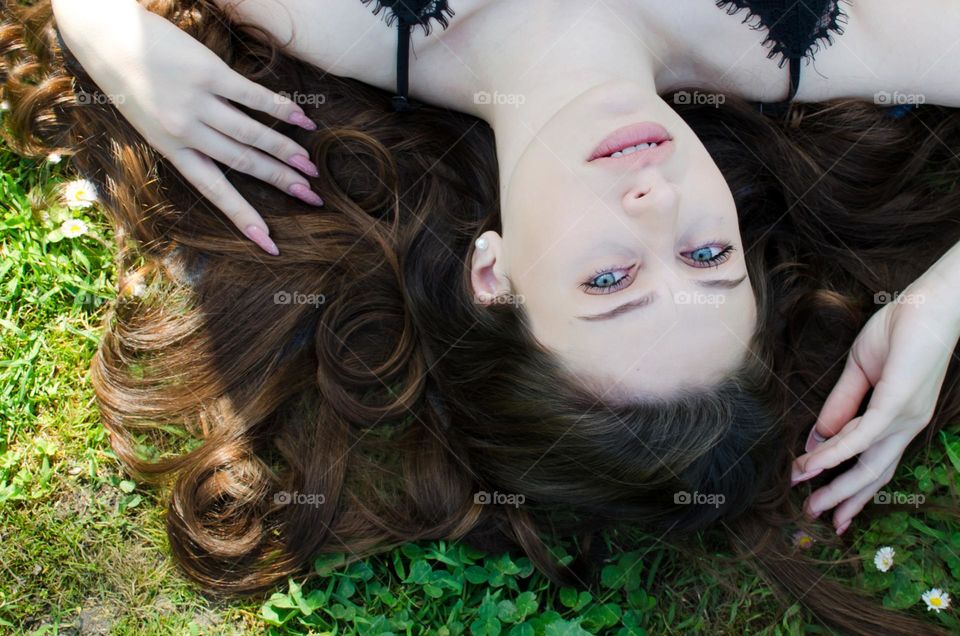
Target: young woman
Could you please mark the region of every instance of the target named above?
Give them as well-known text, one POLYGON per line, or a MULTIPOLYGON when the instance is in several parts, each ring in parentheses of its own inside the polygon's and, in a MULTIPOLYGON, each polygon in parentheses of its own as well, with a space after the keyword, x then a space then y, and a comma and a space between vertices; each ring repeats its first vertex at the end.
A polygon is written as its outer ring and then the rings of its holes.
MULTIPOLYGON (((525 318, 537 342, 557 355, 566 371, 598 395, 617 401, 664 397, 715 386, 750 357, 748 341, 757 328, 754 296, 732 196, 717 166, 691 130, 660 95, 688 85, 718 92, 690 99, 737 96, 751 100, 903 99, 960 106, 957 56, 946 55, 960 26, 960 4, 947 0, 911 7, 889 0, 864 5, 826 1, 641 2, 622 0, 591 7, 579 2, 517 2, 486 0, 451 9, 438 2, 376 3, 393 8, 401 26, 426 26, 412 35, 411 94, 427 102, 480 117, 495 129, 502 225, 481 236, 470 262, 473 293, 480 302, 506 298, 523 301, 525 318), (841 44, 825 46, 842 31, 841 44), (446 28, 429 30, 433 18, 446 28)), ((310 204, 321 201, 291 165, 315 175, 303 148, 230 105, 234 101, 308 128, 312 126, 295 104, 240 77, 202 47, 132 0, 111 0, 92 7, 60 0, 54 3, 63 37, 105 94, 123 96, 116 107, 199 191, 272 252, 276 247, 254 209, 230 186, 211 159, 281 187, 310 204)), ((930 418, 951 348, 953 331, 931 335, 933 351, 893 356, 893 340, 912 338, 914 325, 882 326, 882 318, 860 340, 874 343, 870 360, 854 349, 836 394, 810 435, 807 451, 839 432, 835 440, 795 464, 794 477, 802 480, 866 450, 860 467, 810 499, 811 515, 836 506, 835 526, 843 529, 892 471, 904 448, 930 418), (879 388, 865 426, 851 420, 869 385, 879 388)), ((322 68, 384 89, 406 86, 405 42, 357 0, 316 3, 305 0, 220 0, 217 4, 283 42, 285 52, 322 68), (399 50, 401 63, 394 74, 393 55, 399 50)))
MULTIPOLYGON (((796 593, 829 622, 855 632, 911 633, 917 623, 876 609, 853 613, 848 593, 796 559, 779 557, 779 527, 790 517, 788 471, 805 431, 826 399, 818 427, 834 437, 798 460, 794 477, 809 478, 864 450, 858 465, 812 495, 807 512, 832 508, 840 530, 889 477, 906 446, 930 422, 960 329, 960 311, 947 292, 957 281, 957 193, 927 178, 956 179, 957 159, 940 141, 957 139, 957 118, 929 110, 898 122, 873 107, 854 103, 814 110, 794 129, 779 125, 731 95, 719 109, 657 93, 697 83, 763 100, 789 81, 758 47, 763 38, 709 3, 683 16, 626 6, 583 13, 570 4, 482 3, 457 18, 477 29, 414 39, 413 95, 490 121, 431 106, 392 114, 386 93, 282 58, 269 65, 271 49, 226 27, 221 12, 202 3, 152 3, 159 16, 119 2, 111 37, 85 38, 84 21, 98 14, 63 12, 60 31, 97 83, 72 64, 82 93, 124 96, 114 104, 167 159, 158 163, 112 107, 95 100, 68 109, 62 72, 39 85, 28 82, 49 40, 12 37, 6 88, 22 138, 79 147, 77 163, 107 189, 110 212, 125 237, 137 238, 189 296, 182 315, 147 303, 120 303, 94 365, 95 384, 114 445, 133 471, 178 477, 168 518, 175 554, 192 577, 215 589, 256 590, 299 568, 319 550, 364 553, 404 541, 439 536, 517 544, 557 579, 577 573, 552 563, 540 537, 549 528, 583 534, 616 523, 643 523, 676 533, 724 520, 738 549, 750 546, 773 581, 796 593), (254 125, 220 98, 256 104, 226 85, 254 90, 250 77, 276 90, 325 97, 305 114, 321 126, 314 133, 281 126, 318 165, 313 183, 328 208, 318 211, 234 171, 229 182, 265 216, 282 250, 275 260, 255 258, 178 178, 188 179, 215 204, 231 198, 208 158, 230 165, 233 144, 288 143, 254 125), (144 457, 144 436, 173 422, 187 423, 204 444, 175 458, 144 457), (758 53, 751 72, 722 73, 704 33, 724 34, 758 53), (668 142, 615 157, 606 137, 626 124, 628 137, 664 127, 668 142), (152 126, 153 117, 172 117, 181 138, 206 135, 209 145, 178 146, 152 126), (284 506, 273 495, 293 491, 325 495, 320 506, 284 506), (929 302, 876 306, 876 292, 902 290, 929 302), (524 495, 523 506, 487 505, 480 492, 524 495), (270 301, 291 293, 325 295, 323 306, 270 301), (553 48, 548 37, 577 18, 579 27, 553 48), (853 342, 850 364, 830 398, 825 399, 853 342), (869 385, 875 390, 863 417, 854 418, 869 385), (174 95, 196 102, 196 110, 164 102, 174 95), (492 302, 507 292, 524 298, 519 304, 492 302), (430 74, 414 71, 427 58, 437 60, 430 74), (603 303, 626 292, 628 308, 603 303), (712 304, 681 301, 712 292, 712 304), (466 104, 477 87, 492 95, 466 104), (216 83, 221 94, 188 87, 216 83), (111 59, 96 47, 111 40, 111 59), (158 67, 173 73, 157 84, 158 67)), ((310 31, 320 20, 296 13, 292 53, 308 59, 313 46, 348 51, 349 8, 323 35, 310 31)), ((864 97, 879 85, 824 59, 833 46, 818 54, 818 69, 841 80, 834 94, 815 78, 798 89, 801 98, 864 97)), ((880 25, 851 13, 844 41, 884 60, 880 25)), ((929 434, 960 411, 952 371, 929 434)), ((324 58, 328 71, 356 76, 374 60, 324 58)), ((909 69, 889 57, 890 89, 911 90, 909 69)), ((931 43, 956 12, 946 6, 929 24, 931 43)), ((244 172, 258 178, 270 160, 258 155, 244 172)), ((285 41, 290 34, 268 23, 275 10, 257 21, 285 41)), ((945 87, 927 98, 951 103, 945 87)), ((385 76, 360 79, 388 89, 385 76)))

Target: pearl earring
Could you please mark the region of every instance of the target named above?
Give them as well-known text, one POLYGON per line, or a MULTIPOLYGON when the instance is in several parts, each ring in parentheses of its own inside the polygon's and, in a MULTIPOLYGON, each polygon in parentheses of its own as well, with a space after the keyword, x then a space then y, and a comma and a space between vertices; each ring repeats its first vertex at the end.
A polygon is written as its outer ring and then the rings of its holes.
POLYGON ((488 243, 486 239, 482 238, 478 238, 475 242, 475 245, 478 250, 484 250, 488 247, 488 243))

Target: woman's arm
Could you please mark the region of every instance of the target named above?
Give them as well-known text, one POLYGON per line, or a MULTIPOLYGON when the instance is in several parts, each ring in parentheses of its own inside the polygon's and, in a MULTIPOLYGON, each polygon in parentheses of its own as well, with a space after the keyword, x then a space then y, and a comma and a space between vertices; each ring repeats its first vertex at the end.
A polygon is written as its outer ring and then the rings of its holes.
POLYGON ((858 98, 884 105, 926 103, 960 107, 960 0, 925 0, 921 2, 903 2, 899 0, 871 0, 841 4, 849 19, 841 36, 834 36, 833 44, 818 51, 813 65, 804 64, 798 99, 802 101, 819 101, 847 97, 858 98))
POLYGON ((263 180, 310 204, 323 205, 319 196, 310 189, 309 182, 297 170, 314 177, 318 174, 305 149, 277 131, 252 119, 232 104, 239 104, 313 131, 316 127, 292 101, 239 75, 211 51, 166 20, 142 8, 135 0, 99 0, 94 3, 71 0, 53 0, 53 10, 62 39, 100 89, 103 95, 160 154, 252 240, 269 253, 279 253, 261 216, 242 198, 213 161, 263 180))

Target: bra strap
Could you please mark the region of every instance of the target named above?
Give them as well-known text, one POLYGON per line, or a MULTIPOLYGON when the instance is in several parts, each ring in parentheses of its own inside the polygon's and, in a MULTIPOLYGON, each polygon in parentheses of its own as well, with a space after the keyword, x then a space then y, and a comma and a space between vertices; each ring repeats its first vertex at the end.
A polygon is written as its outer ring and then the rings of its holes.
POLYGON ((408 88, 410 31, 410 25, 400 21, 398 25, 396 87, 396 92, 391 101, 393 110, 397 112, 408 112, 416 109, 421 105, 407 97, 408 88))
POLYGON ((455 14, 448 4, 448 0, 360 0, 364 4, 373 4, 373 15, 379 15, 382 10, 389 9, 390 13, 386 20, 387 24, 393 24, 395 20, 398 28, 396 66, 396 94, 392 97, 391 102, 394 111, 399 112, 411 111, 419 108, 422 104, 408 97, 409 54, 411 39, 411 28, 422 27, 424 34, 428 35, 431 29, 431 21, 436 20, 444 29, 449 25, 449 18, 455 14))

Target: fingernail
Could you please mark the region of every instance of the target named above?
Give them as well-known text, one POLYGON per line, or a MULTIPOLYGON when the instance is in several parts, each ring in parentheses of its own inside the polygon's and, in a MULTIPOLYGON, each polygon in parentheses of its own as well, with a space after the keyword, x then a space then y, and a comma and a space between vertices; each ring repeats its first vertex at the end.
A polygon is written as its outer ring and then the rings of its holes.
POLYGON ((309 159, 306 155, 300 154, 295 154, 288 161, 289 164, 304 173, 314 177, 320 176, 317 168, 309 159))
POLYGON ((816 448, 816 446, 826 441, 826 438, 819 434, 814 426, 811 430, 808 436, 807 440, 805 444, 805 451, 810 452, 816 448))
POLYGON ((836 533, 839 536, 843 534, 847 529, 849 526, 851 522, 851 520, 847 521, 837 528, 836 533))
POLYGON ((294 112, 289 118, 289 122, 310 131, 313 131, 317 129, 317 125, 302 113, 298 112, 294 112))
POLYGON ((821 468, 811 471, 799 475, 791 481, 791 487, 792 487, 801 482, 811 479, 819 474, 824 470, 821 468))
POLYGON ((256 225, 250 224, 243 231, 246 236, 260 247, 266 252, 275 256, 279 255, 279 251, 276 245, 269 237, 263 229, 256 225))
POLYGON ((322 206, 324 202, 322 198, 314 192, 308 187, 302 184, 292 184, 289 189, 290 194, 307 203, 318 206, 322 206))

